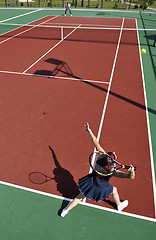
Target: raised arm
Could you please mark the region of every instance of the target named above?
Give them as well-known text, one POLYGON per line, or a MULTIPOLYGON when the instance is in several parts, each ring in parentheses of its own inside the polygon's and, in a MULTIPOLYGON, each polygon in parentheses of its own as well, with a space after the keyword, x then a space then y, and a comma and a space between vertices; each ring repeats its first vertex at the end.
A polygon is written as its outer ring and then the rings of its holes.
POLYGON ((102 148, 97 140, 97 139, 90 128, 88 123, 86 123, 85 127, 87 128, 85 130, 89 132, 91 138, 93 143, 97 150, 98 151, 104 152, 106 151, 102 148))

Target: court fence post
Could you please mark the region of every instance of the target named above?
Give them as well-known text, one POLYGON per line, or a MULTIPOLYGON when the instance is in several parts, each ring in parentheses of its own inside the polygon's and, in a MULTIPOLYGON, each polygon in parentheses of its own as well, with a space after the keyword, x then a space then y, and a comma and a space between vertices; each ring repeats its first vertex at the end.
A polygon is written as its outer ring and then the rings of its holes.
POLYGON ((62 6, 64 9, 64 0, 62 0, 62 6))
POLYGON ((101 0, 101 10, 103 7, 103 0, 101 0))
POLYGON ((88 6, 86 7, 90 8, 90 0, 88 0, 88 6))
POLYGON ((77 6, 77 0, 75 0, 75 9, 77 6))

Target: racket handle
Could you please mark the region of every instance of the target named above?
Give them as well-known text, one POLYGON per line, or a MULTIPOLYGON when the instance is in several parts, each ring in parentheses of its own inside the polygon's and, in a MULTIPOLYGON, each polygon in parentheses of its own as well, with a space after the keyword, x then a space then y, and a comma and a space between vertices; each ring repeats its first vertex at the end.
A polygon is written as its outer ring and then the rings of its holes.
MULTIPOLYGON (((130 164, 129 166, 127 165, 123 165, 124 170, 125 169, 129 169, 130 168, 130 164)), ((136 170, 136 167, 134 167, 134 170, 136 170)))

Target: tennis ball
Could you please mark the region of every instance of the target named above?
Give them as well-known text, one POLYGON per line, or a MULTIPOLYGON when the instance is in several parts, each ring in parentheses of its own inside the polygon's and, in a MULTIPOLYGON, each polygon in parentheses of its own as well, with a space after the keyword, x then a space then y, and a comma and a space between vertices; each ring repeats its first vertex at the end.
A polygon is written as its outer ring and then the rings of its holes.
POLYGON ((141 52, 143 54, 147 53, 146 52, 146 49, 142 49, 141 52))

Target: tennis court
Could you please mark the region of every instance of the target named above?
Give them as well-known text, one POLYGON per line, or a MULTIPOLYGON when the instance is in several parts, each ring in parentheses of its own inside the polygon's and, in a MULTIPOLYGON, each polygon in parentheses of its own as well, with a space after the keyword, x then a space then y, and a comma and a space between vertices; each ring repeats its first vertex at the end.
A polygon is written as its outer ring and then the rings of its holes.
POLYGON ((1 130, 0 141, 1 145, 0 192, 1 207, 0 228, 2 239, 41 239, 45 238, 66 239, 92 239, 105 236, 109 239, 129 239, 133 237, 137 239, 154 238, 156 233, 155 226, 155 148, 156 144, 155 127, 156 108, 155 103, 155 60, 156 48, 152 46, 155 33, 154 24, 156 17, 154 13, 95 11, 73 11, 73 16, 63 17, 63 10, 21 9, 5 9, 0 9, 1 14, 0 25, 0 49, 1 109, 0 126, 1 130), (90 126, 104 148, 108 151, 112 150, 116 152, 120 161, 126 164, 132 163, 137 167, 136 176, 134 180, 112 178, 110 183, 118 188, 122 200, 129 199, 129 205, 122 213, 118 213, 115 208, 112 199, 98 203, 87 200, 76 207, 63 219, 59 216, 60 210, 70 202, 78 193, 77 180, 90 172, 88 157, 94 149, 88 134, 84 130, 84 124, 88 121, 90 126), (42 184, 36 184, 30 181, 30 173, 38 172, 49 176, 48 181, 42 184), (145 48, 148 53, 141 55, 141 48, 145 48))

